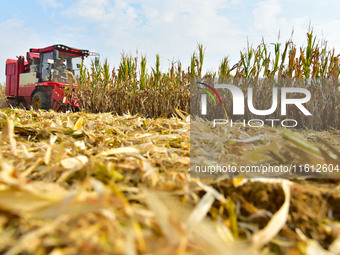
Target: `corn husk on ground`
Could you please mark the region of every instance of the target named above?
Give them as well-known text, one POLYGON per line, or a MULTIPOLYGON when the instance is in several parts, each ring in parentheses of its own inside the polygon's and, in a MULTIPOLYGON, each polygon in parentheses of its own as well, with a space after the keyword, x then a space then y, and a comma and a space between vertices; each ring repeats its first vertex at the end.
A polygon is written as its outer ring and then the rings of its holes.
MULTIPOLYGON (((309 32, 307 46, 301 49, 298 57, 296 46, 289 40, 283 51, 279 44, 274 44, 274 55, 270 54, 269 46, 264 43, 254 49, 250 46, 242 52, 240 62, 230 68, 228 58, 223 58, 218 73, 202 74, 204 49, 200 44, 198 52, 193 54, 190 67, 185 71, 178 62, 171 65, 168 72, 161 73, 159 55, 150 73, 146 69, 146 60, 123 55, 121 65, 111 72, 107 63, 94 62, 91 70, 83 69, 76 91, 82 110, 94 113, 62 113, 4 108, 0 111, 0 252, 4 254, 289 254, 340 254, 340 197, 338 179, 297 178, 293 179, 247 179, 243 175, 230 179, 190 179, 190 154, 193 150, 203 155, 207 152, 196 150, 197 143, 190 144, 190 125, 198 125, 203 133, 208 124, 189 116, 190 83, 191 79, 214 78, 255 78, 262 75, 269 78, 281 75, 287 78, 339 78, 339 56, 316 43, 313 35, 309 32)), ((225 138, 221 146, 228 161, 240 165, 246 161, 255 165, 266 161, 275 164, 303 164, 312 162, 339 164, 340 144, 339 128, 317 131, 303 129, 292 131, 267 127, 251 130, 239 127, 216 129, 214 135, 225 138)))
MULTIPOLYGON (((269 249, 284 252, 302 252, 309 247, 311 242, 321 250, 333 243, 340 230, 336 220, 340 214, 338 204, 340 200, 337 182, 319 181, 254 180, 238 178, 234 179, 190 179, 189 174, 189 118, 180 113, 173 119, 147 119, 132 115, 115 116, 110 113, 102 114, 40 112, 5 109, 0 112, 1 134, 1 145, 0 198, 1 218, 0 250, 9 254, 95 254, 212 254, 224 254, 227 249, 231 255, 247 251, 247 254, 270 253, 269 249), (324 195, 330 199, 324 200, 324 195)), ((270 152, 271 148, 264 149, 262 143, 252 144, 234 142, 228 145, 229 149, 247 157, 258 150, 265 156, 270 152)), ((295 142, 289 133, 263 129, 261 133, 267 132, 269 138, 279 140, 277 145, 294 147, 309 153, 295 142)), ((339 154, 339 132, 328 143, 339 154)), ((304 136, 312 139, 308 142, 317 148, 323 144, 317 141, 312 133, 305 132, 304 136)), ((230 130, 231 134, 244 131, 238 128, 230 130)), ((293 160, 299 161, 301 155, 292 154, 293 160)), ((331 134, 324 132, 318 135, 325 138, 331 134)))
MULTIPOLYGON (((208 165, 232 165, 237 167, 253 165, 256 166, 267 165, 280 166, 288 166, 289 171, 276 173, 265 172, 262 177, 311 178, 340 178, 340 173, 339 165, 340 163, 339 146, 340 130, 318 131, 312 131, 296 132, 282 128, 263 127, 261 128, 237 127, 239 126, 227 127, 221 125, 215 128, 213 132, 211 130, 212 123, 198 119, 192 119, 191 124, 192 133, 191 153, 193 165, 202 165, 203 162, 208 165), (311 167, 321 166, 318 171, 311 167), (214 158, 209 156, 214 154, 214 158), (335 167, 331 169, 325 167, 335 167)), ((238 176, 231 173, 211 175, 208 171, 205 176, 209 178, 216 177, 259 177, 259 173, 245 173, 241 176, 238 176)), ((199 174, 194 177, 202 177, 202 173, 199 174)))

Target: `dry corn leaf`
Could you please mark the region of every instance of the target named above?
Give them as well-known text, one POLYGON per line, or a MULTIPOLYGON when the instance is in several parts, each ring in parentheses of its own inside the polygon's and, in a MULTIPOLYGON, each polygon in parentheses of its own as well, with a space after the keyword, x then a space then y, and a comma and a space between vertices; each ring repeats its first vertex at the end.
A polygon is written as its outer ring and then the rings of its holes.
POLYGON ((114 155, 119 154, 138 154, 139 152, 139 150, 133 147, 123 147, 119 148, 116 148, 104 151, 96 155, 96 157, 105 157, 114 155))
POLYGON ((263 139, 263 135, 258 135, 260 136, 256 136, 243 139, 232 139, 232 141, 246 143, 255 143, 261 141, 263 139))
POLYGON ((74 126, 74 130, 76 130, 77 131, 81 129, 83 125, 84 119, 83 117, 80 117, 77 121, 75 125, 74 126))
POLYGON ((211 192, 207 192, 196 206, 189 217, 186 224, 189 230, 193 228, 198 224, 204 219, 206 215, 209 211, 215 199, 213 194, 211 192))
POLYGON ((315 156, 322 156, 322 155, 318 147, 315 146, 304 139, 303 136, 300 135, 286 130, 282 135, 283 137, 284 138, 298 146, 300 148, 304 150, 302 151, 307 151, 311 153, 315 156))
MULTIPOLYGON (((340 254, 340 237, 338 236, 331 244, 329 248, 329 251, 333 253, 334 254, 340 254)), ((340 91, 340 86, 339 89, 340 91)))
POLYGON ((14 135, 14 123, 12 118, 8 118, 7 120, 8 130, 8 136, 11 147, 11 150, 14 155, 17 155, 17 151, 16 146, 17 145, 16 141, 14 137, 15 133, 14 135))
POLYGON ((24 216, 28 213, 33 213, 38 210, 55 203, 60 199, 57 197, 52 197, 46 198, 46 196, 39 196, 38 194, 32 193, 26 190, 20 190, 13 188, 9 189, 0 191, 0 207, 4 210, 17 214, 24 216))
POLYGON ((288 219, 290 202, 290 183, 282 179, 281 183, 285 198, 285 200, 283 204, 279 210, 274 214, 268 223, 265 228, 256 233, 252 236, 252 240, 254 248, 257 250, 259 249, 269 242, 276 236, 286 223, 287 219, 288 219))
POLYGON ((50 138, 50 144, 49 144, 47 149, 46 152, 44 159, 45 164, 48 165, 50 161, 53 147, 54 144, 57 139, 57 137, 52 135, 50 138))
POLYGON ((85 166, 88 162, 89 161, 87 157, 82 155, 81 155, 74 157, 70 158, 66 158, 62 160, 61 159, 61 164, 65 169, 72 170, 78 170, 85 166))

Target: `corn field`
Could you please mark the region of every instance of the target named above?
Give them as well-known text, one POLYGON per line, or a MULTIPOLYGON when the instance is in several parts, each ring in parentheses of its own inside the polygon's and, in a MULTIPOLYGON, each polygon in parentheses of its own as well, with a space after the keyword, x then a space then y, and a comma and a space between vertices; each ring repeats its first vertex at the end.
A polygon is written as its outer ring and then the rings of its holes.
POLYGON ((3 108, 7 106, 7 102, 5 94, 5 85, 4 85, 0 83, 0 108, 3 108))
POLYGON ((156 56, 156 64, 149 74, 146 69, 146 58, 142 56, 140 60, 136 57, 122 55, 122 59, 118 69, 110 70, 109 65, 106 61, 102 64, 97 61, 93 61, 90 71, 82 67, 80 76, 76 82, 78 86, 73 96, 75 96, 79 102, 80 108, 94 113, 103 112, 113 112, 121 115, 125 113, 138 114, 147 117, 153 117, 168 116, 177 109, 185 112, 189 112, 190 92, 189 74, 183 70, 181 64, 172 63, 167 73, 160 72, 160 62, 159 55, 156 56))
POLYGON ((329 50, 327 46, 327 41, 317 41, 317 37, 313 35, 313 31, 307 32, 307 43, 305 47, 298 48, 291 39, 287 40, 284 44, 278 42, 268 45, 263 41, 258 46, 254 47, 248 44, 247 47, 240 52, 240 59, 238 63, 232 66, 229 63, 228 58, 223 58, 220 64, 218 73, 211 74, 214 78, 217 77, 222 80, 229 77, 240 78, 327 78, 338 79, 340 72, 339 65, 339 59, 340 55, 335 53, 335 49, 329 50))
MULTIPOLYGON (((330 87, 323 85, 325 97, 331 96, 332 107, 318 112, 317 119, 327 110, 327 119, 339 107, 337 86, 340 72, 339 55, 335 54, 335 49, 329 50, 326 41, 318 41, 311 30, 307 35, 307 42, 305 47, 297 47, 291 38, 284 43, 273 43, 269 45, 262 41, 256 48, 248 44, 246 48, 240 51, 240 60, 234 65, 230 64, 228 57, 223 57, 217 71, 203 74, 203 67, 205 52, 204 46, 198 43, 198 49, 192 55, 189 67, 183 68, 179 61, 171 63, 166 72, 161 71, 160 56, 156 55, 155 63, 151 70, 147 70, 147 61, 145 56, 138 57, 122 54, 121 61, 118 67, 110 69, 108 62, 93 61, 89 69, 82 66, 80 75, 75 82, 78 86, 72 94, 78 99, 81 109, 94 113, 103 112, 113 112, 120 115, 128 112, 132 114, 139 114, 146 117, 170 116, 176 109, 185 112, 190 113, 190 82, 199 80, 222 81, 249 79, 285 79, 291 83, 295 80, 302 79, 308 80, 313 79, 333 80, 330 87)), ((264 94, 270 98, 269 90, 259 89, 257 93, 264 94)), ((331 126, 338 125, 340 120, 338 120, 331 126)), ((316 126, 316 128, 324 128, 324 126, 316 126)), ((323 93, 319 92, 316 97, 323 93)), ((271 100, 263 100, 263 102, 271 100)))

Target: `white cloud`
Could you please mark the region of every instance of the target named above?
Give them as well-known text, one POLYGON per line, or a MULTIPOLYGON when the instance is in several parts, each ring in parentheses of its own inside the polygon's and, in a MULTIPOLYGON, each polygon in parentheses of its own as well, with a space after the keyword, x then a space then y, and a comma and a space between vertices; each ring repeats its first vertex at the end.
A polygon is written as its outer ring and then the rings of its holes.
POLYGON ((336 49, 336 53, 339 54, 340 48, 340 39, 339 35, 340 27, 340 18, 338 19, 329 19, 319 22, 314 26, 314 30, 315 30, 317 35, 319 36, 319 39, 326 39, 328 42, 328 46, 330 49, 334 48, 336 49))
POLYGON ((56 0, 35 0, 38 4, 42 5, 45 9, 49 7, 55 8, 58 7, 63 7, 63 4, 59 2, 56 0))
POLYGON ((26 52, 31 48, 38 47, 42 47, 46 46, 39 36, 37 32, 31 28, 27 27, 24 21, 19 19, 10 19, 0 23, 0 35, 1 33, 0 42, 0 49, 4 49, 0 51, 0 83, 5 82, 5 67, 6 59, 10 58, 12 59, 16 59, 16 57, 21 55, 26 56, 26 52))
MULTIPOLYGON (((339 8, 337 1, 333 0, 320 1, 316 0, 309 1, 305 0, 300 0, 300 3, 307 8, 298 12, 301 15, 294 17, 295 16, 289 18, 290 14, 283 12, 283 5, 286 1, 272 0, 265 0, 258 3, 256 7, 253 11, 254 25, 254 29, 250 34, 251 41, 257 43, 259 39, 256 40, 260 35, 264 37, 266 43, 278 42, 278 34, 280 31, 280 41, 283 42, 290 38, 292 30, 294 30, 293 41, 298 47, 306 46, 306 35, 310 25, 319 40, 325 39, 329 42, 329 46, 332 48, 340 49, 340 38, 337 31, 340 31, 340 18, 332 18, 318 15, 319 13, 318 8, 323 8, 322 10, 326 13, 331 10, 339 8), (328 5, 324 5, 326 1, 328 5)), ((296 1, 289 0, 288 4, 296 3, 296 1)))
POLYGON ((294 31, 292 39, 297 46, 302 46, 305 40, 308 27, 310 21, 308 17, 302 15, 298 17, 292 18, 287 17, 288 13, 284 13, 283 10, 282 1, 276 0, 265 0, 258 3, 257 4, 253 11, 254 25, 254 29, 249 35, 250 41, 255 44, 260 42, 263 36, 266 43, 273 43, 279 42, 283 43, 291 38, 292 31, 294 31))
POLYGON ((129 18, 134 19, 138 18, 138 15, 135 9, 136 8, 134 8, 130 6, 126 9, 126 13, 129 18))
POLYGON ((231 0, 231 5, 239 5, 243 3, 243 0, 231 0))
POLYGON ((69 17, 79 18, 87 21, 96 22, 100 22, 113 20, 115 17, 115 10, 113 7, 112 3, 108 0, 77 0, 76 3, 70 6, 65 10, 62 12, 69 17))
POLYGON ((279 21, 279 15, 282 11, 281 6, 278 0, 264 0, 266 1, 258 2, 257 7, 253 10, 254 20, 254 25, 256 29, 262 30, 266 30, 276 28, 279 21))
MULTIPOLYGON (((339 1, 337 0, 324 0, 320 1, 321 0, 317 1, 317 4, 323 8, 329 8, 331 7, 332 9, 336 8, 334 9, 340 10, 340 8, 339 1)), ((307 4, 308 3, 310 2, 307 0, 307 4)))
POLYGON ((149 62, 153 63, 155 54, 160 53, 162 65, 168 67, 168 61, 180 59, 184 67, 189 64, 190 56, 196 48, 198 43, 202 43, 206 47, 205 68, 216 70, 220 60, 231 52, 237 53, 230 57, 236 58, 241 45, 245 44, 245 34, 235 25, 219 12, 222 9, 227 9, 229 5, 234 7, 242 1, 227 2, 222 0, 207 1, 203 0, 190 0, 186 1, 174 0, 159 1, 149 0, 138 3, 134 1, 115 2, 104 0, 97 1, 79 0, 63 12, 70 19, 80 20, 93 26, 93 34, 87 38, 95 44, 90 46, 102 50, 101 55, 109 58, 110 62, 118 65, 121 51, 135 53, 136 48, 141 53, 146 53, 149 62))

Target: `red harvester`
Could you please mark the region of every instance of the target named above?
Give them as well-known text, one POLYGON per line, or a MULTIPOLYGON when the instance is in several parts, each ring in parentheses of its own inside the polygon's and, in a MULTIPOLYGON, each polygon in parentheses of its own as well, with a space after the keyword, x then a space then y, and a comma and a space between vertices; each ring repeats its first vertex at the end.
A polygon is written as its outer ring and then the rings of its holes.
POLYGON ((90 51, 73 48, 63 45, 58 44, 49 47, 37 49, 30 49, 26 56, 27 61, 24 60, 24 56, 19 56, 17 60, 7 59, 6 64, 6 95, 9 102, 12 106, 17 106, 26 107, 32 105, 34 110, 41 109, 53 109, 57 111, 70 107, 74 108, 78 108, 78 103, 73 99, 68 100, 64 94, 64 89, 70 86, 68 83, 68 77, 67 73, 70 72, 75 76, 79 75, 81 64, 85 57, 90 55, 90 51))

